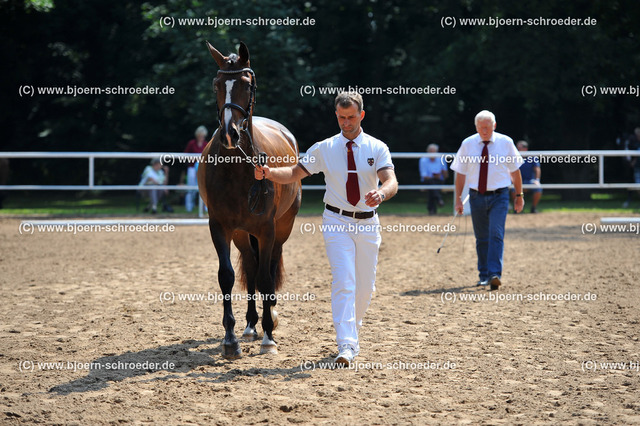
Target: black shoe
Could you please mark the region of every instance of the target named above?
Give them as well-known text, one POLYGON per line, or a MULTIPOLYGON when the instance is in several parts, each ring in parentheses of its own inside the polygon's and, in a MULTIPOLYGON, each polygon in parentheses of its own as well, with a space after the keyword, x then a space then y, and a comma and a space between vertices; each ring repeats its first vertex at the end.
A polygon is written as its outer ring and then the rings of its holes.
POLYGON ((496 275, 495 275, 491 277, 489 281, 490 286, 490 290, 498 290, 501 284, 500 278, 496 275))
POLYGON ((163 212, 173 213, 174 212, 173 208, 169 205, 168 204, 164 204, 163 207, 163 212))
POLYGON ((533 214, 537 213, 537 210, 535 206, 532 206, 530 212, 533 214))
POLYGON ((153 214, 157 214, 157 208, 153 207, 151 210, 152 215, 153 214))

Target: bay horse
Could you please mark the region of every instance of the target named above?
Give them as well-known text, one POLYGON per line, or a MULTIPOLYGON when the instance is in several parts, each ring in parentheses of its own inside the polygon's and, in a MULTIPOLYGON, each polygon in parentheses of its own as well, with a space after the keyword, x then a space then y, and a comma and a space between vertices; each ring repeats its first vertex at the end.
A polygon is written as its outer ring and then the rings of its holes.
POLYGON ((235 275, 230 258, 230 243, 232 239, 240 253, 241 285, 247 289, 248 306, 246 316, 247 325, 242 336, 247 340, 258 339, 256 327, 259 318, 256 308, 256 300, 261 300, 263 308, 262 323, 263 335, 260 353, 277 353, 277 345, 273 337, 273 330, 277 327, 276 294, 283 282, 284 274, 282 247, 290 235, 301 201, 301 181, 281 186, 263 178, 259 194, 255 193, 254 165, 261 153, 266 154, 267 164, 271 167, 297 164, 299 153, 296 138, 282 124, 266 118, 253 116, 256 88, 256 77, 250 65, 249 49, 241 41, 238 53, 224 56, 206 41, 209 52, 219 67, 213 82, 217 105, 219 126, 203 151, 197 174, 199 192, 208 209, 210 234, 219 259, 218 280, 223 296, 225 338, 222 343, 222 356, 228 359, 240 358, 241 348, 234 332, 235 320, 232 309, 231 291, 234 285, 235 275), (255 195, 260 197, 261 210, 256 212, 255 195), (260 292, 260 298, 256 297, 256 289, 260 292))

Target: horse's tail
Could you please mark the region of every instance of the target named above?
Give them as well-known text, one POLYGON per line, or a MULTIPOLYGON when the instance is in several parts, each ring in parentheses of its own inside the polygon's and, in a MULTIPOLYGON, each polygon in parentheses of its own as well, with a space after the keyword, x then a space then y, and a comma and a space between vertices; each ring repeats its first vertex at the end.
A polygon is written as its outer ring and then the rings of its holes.
POLYGON ((283 256, 281 254, 280 257, 276 270, 276 275, 274 280, 275 284, 275 292, 279 291, 282 287, 284 282, 285 272, 283 260, 283 256))
MULTIPOLYGON (((238 258, 240 265, 240 273, 239 282, 241 290, 246 290, 248 281, 248 272, 250 268, 256 268, 259 263, 258 252, 258 240, 254 237, 250 235, 250 241, 252 249, 251 258, 246 258, 240 251, 238 258)), ((283 259, 281 254, 276 268, 274 280, 275 287, 275 291, 279 291, 282 287, 284 282, 285 273, 283 259)))

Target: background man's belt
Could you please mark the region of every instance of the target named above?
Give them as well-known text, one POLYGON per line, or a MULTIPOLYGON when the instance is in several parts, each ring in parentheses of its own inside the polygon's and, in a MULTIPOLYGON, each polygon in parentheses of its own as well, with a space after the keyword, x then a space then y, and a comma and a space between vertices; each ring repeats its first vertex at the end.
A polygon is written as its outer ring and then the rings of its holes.
POLYGON ((325 206, 327 210, 346 216, 358 219, 367 219, 373 217, 377 213, 377 209, 369 212, 354 212, 342 210, 336 207, 326 204, 325 206))
MULTIPOLYGON (((499 188, 495 190, 488 190, 482 195, 491 195, 503 192, 503 191, 507 190, 507 187, 502 187, 504 188, 499 188)), ((477 190, 470 188, 470 192, 475 192, 479 193, 477 190)))

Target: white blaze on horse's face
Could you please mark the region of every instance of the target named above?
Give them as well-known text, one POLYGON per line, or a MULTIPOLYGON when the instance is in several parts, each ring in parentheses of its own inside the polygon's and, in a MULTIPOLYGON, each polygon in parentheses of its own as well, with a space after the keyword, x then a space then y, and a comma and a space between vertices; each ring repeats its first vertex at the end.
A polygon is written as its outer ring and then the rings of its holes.
MULTIPOLYGON (((223 111, 224 115, 225 129, 227 129, 226 136, 229 147, 233 146, 232 140, 228 130, 230 129, 230 124, 232 117, 232 110, 229 106, 223 111)), ((236 80, 234 79, 232 80, 227 80, 225 83, 226 89, 226 93, 225 104, 231 103, 231 94, 236 80)))

